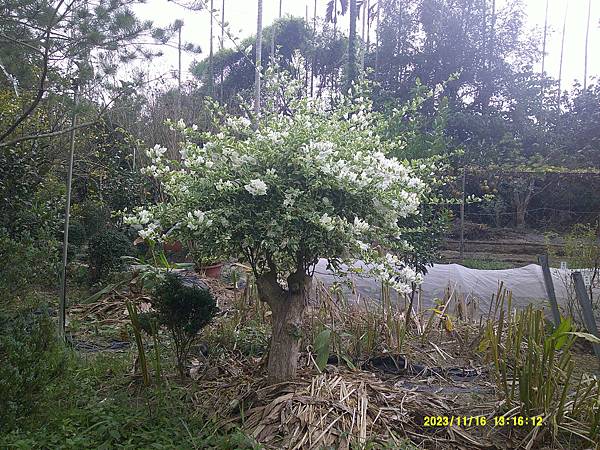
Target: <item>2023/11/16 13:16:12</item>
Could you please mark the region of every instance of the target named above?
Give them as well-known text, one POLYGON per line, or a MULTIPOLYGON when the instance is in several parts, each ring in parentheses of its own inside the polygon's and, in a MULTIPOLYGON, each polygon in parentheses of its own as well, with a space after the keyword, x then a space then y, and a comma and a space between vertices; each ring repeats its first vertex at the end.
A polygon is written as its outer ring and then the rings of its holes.
POLYGON ((526 426, 541 426, 543 423, 543 416, 514 416, 510 417, 502 416, 495 416, 491 418, 484 416, 424 416, 423 421, 424 427, 445 427, 460 426, 464 427, 479 426, 491 426, 498 427, 509 426, 513 427, 526 426))

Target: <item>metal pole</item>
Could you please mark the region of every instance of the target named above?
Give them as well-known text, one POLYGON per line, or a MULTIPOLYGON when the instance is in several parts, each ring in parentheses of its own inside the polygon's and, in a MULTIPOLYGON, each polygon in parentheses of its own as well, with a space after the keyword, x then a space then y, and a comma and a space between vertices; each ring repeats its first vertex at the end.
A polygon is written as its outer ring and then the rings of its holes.
POLYGON ((552 278, 549 266, 549 260, 547 255, 538 255, 538 261, 541 267, 545 286, 548 298, 550 302, 552 312, 555 325, 557 328, 560 324, 561 320, 557 302, 552 278))
POLYGON ((214 73, 213 60, 214 62, 213 55, 213 44, 214 36, 213 32, 214 14, 214 0, 210 0, 210 30, 209 53, 209 61, 210 69, 209 67, 210 85, 210 94, 213 99, 215 94, 214 91, 214 73))
MULTIPOLYGON (((600 335, 597 328, 594 316, 590 299, 587 293, 586 288, 581 273, 577 271, 572 273, 572 277, 575 285, 575 289, 577 297, 582 308, 584 322, 588 332, 598 338, 600 338, 600 335)), ((600 344, 593 343, 593 348, 596 355, 600 360, 600 344)))
POLYGON ((317 9, 317 0, 314 0, 313 26, 313 47, 314 45, 311 66, 310 94, 310 96, 313 97, 314 91, 314 81, 315 65, 316 61, 315 54, 316 42, 315 44, 316 36, 316 31, 317 9))
POLYGON ((67 298, 67 268, 68 250, 69 228, 70 209, 72 181, 74 155, 75 141, 75 129, 77 122, 77 110, 79 97, 78 94, 78 80, 74 80, 73 84, 74 94, 74 103, 71 120, 72 131, 70 133, 70 150, 67 175, 66 198, 64 228, 63 243, 61 285, 58 320, 59 331, 59 335, 63 340, 65 337, 66 314, 67 298))
POLYGON ((462 183, 462 196, 460 208, 460 256, 461 262, 464 258, 464 231, 465 209, 465 199, 466 177, 466 170, 463 166, 462 183))
POLYGON ((262 49, 262 14, 263 4, 262 0, 258 0, 257 25, 256 51, 255 74, 255 91, 254 106, 255 120, 258 120, 260 113, 261 89, 261 71, 262 49))
MULTIPOLYGON (((222 0, 221 21, 221 34, 220 49, 222 53, 224 46, 224 35, 225 13, 225 0, 222 0)), ((223 94, 224 72, 224 63, 221 67, 220 82, 220 99, 221 105, 223 102, 223 94)))
POLYGON ((584 92, 587 88, 587 81, 588 75, 587 77, 588 67, 588 51, 589 33, 590 27, 591 5, 591 0, 588 0, 587 24, 586 27, 585 45, 584 58, 584 71, 583 88, 584 92))
POLYGON ((177 117, 181 119, 181 99, 182 77, 182 59, 181 38, 182 28, 183 24, 180 22, 178 30, 178 83, 177 106, 177 117))

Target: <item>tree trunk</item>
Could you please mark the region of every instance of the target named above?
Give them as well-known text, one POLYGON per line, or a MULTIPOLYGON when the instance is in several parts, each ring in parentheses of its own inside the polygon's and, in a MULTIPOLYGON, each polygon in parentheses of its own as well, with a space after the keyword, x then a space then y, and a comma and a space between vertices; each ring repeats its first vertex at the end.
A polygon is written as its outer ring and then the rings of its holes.
POLYGON ((295 272, 288 277, 288 290, 284 290, 277 282, 274 274, 267 274, 257 278, 257 285, 260 299, 268 304, 272 312, 272 333, 268 361, 268 370, 269 378, 274 382, 286 381, 295 377, 297 368, 301 337, 301 331, 302 321, 305 304, 306 293, 310 287, 311 278, 301 272, 295 272))
POLYGON ((535 186, 535 179, 532 178, 528 181, 525 192, 520 193, 517 186, 513 193, 513 204, 515 208, 515 226, 518 228, 525 228, 525 223, 526 213, 530 202, 532 198, 535 186))

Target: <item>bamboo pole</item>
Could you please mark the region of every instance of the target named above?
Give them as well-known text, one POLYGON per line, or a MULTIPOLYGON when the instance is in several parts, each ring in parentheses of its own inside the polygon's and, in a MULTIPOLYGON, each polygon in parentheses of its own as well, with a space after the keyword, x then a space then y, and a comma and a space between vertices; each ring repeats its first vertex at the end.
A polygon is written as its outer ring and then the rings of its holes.
POLYGON ((314 0, 313 24, 313 47, 311 67, 310 94, 312 98, 314 94, 314 81, 315 71, 314 67, 316 62, 316 32, 317 10, 317 0, 314 0))
POLYGON ((178 82, 177 105, 177 110, 176 114, 178 118, 181 118, 181 100, 182 92, 181 94, 182 82, 182 53, 181 38, 183 22, 179 22, 178 25, 178 82))

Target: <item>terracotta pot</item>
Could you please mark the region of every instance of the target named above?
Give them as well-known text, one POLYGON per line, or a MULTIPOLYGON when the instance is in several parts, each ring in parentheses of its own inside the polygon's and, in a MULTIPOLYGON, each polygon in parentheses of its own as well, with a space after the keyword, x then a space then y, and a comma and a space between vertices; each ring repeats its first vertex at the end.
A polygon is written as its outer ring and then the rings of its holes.
POLYGON ((195 271, 209 278, 220 279, 222 273, 223 263, 219 262, 211 265, 198 267, 195 271))
POLYGON ((165 243, 163 244, 163 248, 165 252, 176 253, 178 253, 182 251, 182 243, 179 241, 175 241, 171 243, 165 243))

